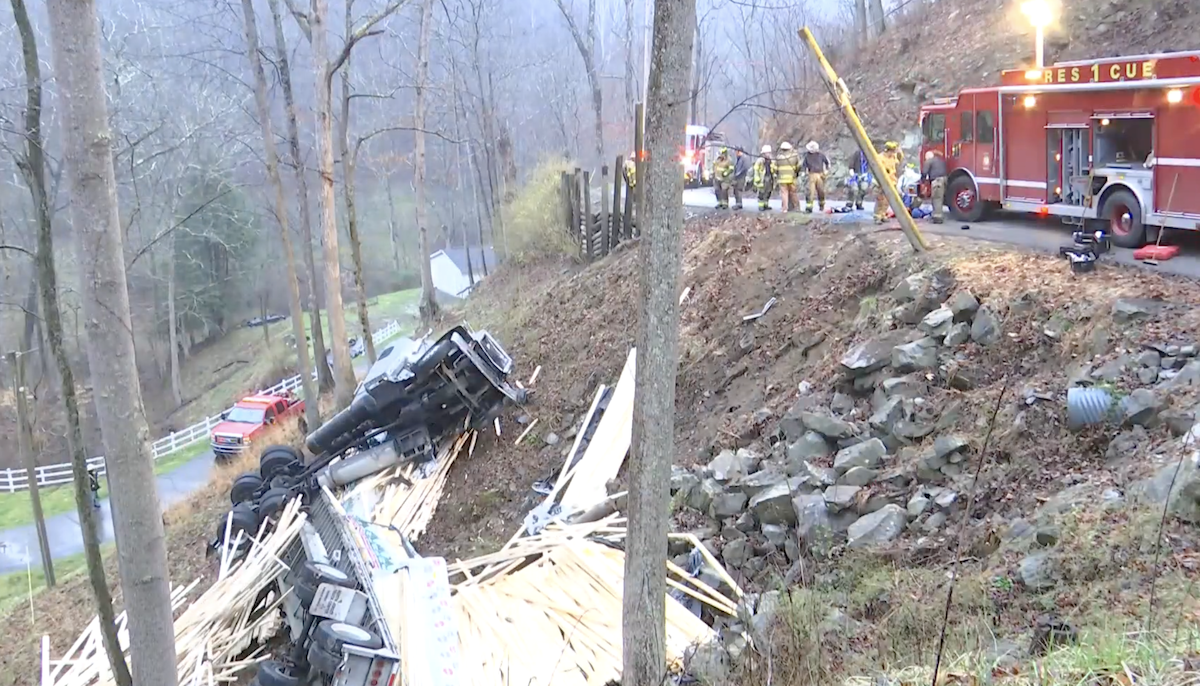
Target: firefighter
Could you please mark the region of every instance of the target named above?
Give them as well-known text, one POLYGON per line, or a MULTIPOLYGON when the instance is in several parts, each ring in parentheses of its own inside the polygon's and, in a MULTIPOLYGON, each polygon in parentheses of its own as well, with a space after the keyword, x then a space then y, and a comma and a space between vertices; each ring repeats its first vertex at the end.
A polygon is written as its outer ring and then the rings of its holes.
POLYGON ((717 200, 716 209, 729 209, 729 197, 730 189, 734 179, 735 167, 733 162, 729 157, 727 147, 722 147, 713 165, 714 187, 717 200))
POLYGON ((899 170, 904 167, 904 155, 898 143, 894 141, 888 141, 885 145, 885 151, 890 151, 894 156, 896 163, 896 173, 899 174, 899 170))
POLYGON ((825 195, 824 178, 830 166, 830 162, 827 156, 820 151, 819 144, 811 140, 806 146, 806 153, 803 158, 802 169, 807 175, 806 200, 806 213, 813 213, 814 197, 816 197, 820 211, 824 213, 825 203, 825 195))
POLYGON ((797 178, 799 174, 800 162, 798 154, 794 150, 789 142, 785 141, 780 144, 780 153, 774 163, 774 175, 780 189, 781 203, 781 208, 784 213, 794 209, 798 209, 798 196, 796 186, 797 178))
POLYGON ((770 145, 763 145, 760 151, 760 156, 753 166, 752 181, 757 194, 759 211, 765 211, 769 210, 769 201, 774 189, 775 181, 774 163, 771 157, 772 149, 770 145))
POLYGON ((743 209, 743 204, 742 195, 746 185, 749 172, 749 164, 742 149, 738 148, 735 150, 733 184, 733 189, 735 201, 733 208, 737 210, 743 209))
POLYGON ((636 185, 636 153, 632 151, 623 164, 623 174, 630 189, 633 190, 636 185))
POLYGON ((944 200, 947 174, 947 167, 944 159, 931 150, 926 153, 921 180, 929 182, 932 207, 932 222, 936 224, 943 223, 944 200))
POLYGON ((888 142, 885 146, 885 150, 879 157, 884 178, 877 179, 877 188, 874 211, 874 219, 877 224, 883 224, 886 220, 889 206, 887 198, 884 192, 884 183, 889 184, 894 188, 896 187, 897 175, 900 168, 899 146, 893 142, 888 142))
POLYGON ((851 193, 851 198, 855 209, 860 210, 864 209, 864 202, 872 183, 872 176, 867 155, 861 149, 856 151, 852 157, 850 166, 851 174, 848 180, 851 193))
POLYGON ((99 466, 88 466, 87 473, 93 508, 97 509, 101 508, 99 473, 99 466))

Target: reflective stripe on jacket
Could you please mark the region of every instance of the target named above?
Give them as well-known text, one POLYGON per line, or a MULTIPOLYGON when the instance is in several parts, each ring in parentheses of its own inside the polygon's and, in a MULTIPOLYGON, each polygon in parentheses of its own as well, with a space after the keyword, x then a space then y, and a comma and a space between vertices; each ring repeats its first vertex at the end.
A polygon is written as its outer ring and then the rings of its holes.
POLYGON ((775 163, 776 176, 778 183, 785 185, 794 184, 799 172, 800 159, 798 154, 793 149, 785 152, 781 152, 775 163))
POLYGON ((713 167, 714 176, 719 180, 723 181, 727 181, 733 178, 735 169, 733 162, 727 157, 720 157, 714 162, 713 167))
POLYGON ((755 188, 762 189, 766 187, 769 182, 773 182, 773 162, 766 158, 760 158, 754 163, 752 177, 755 188))

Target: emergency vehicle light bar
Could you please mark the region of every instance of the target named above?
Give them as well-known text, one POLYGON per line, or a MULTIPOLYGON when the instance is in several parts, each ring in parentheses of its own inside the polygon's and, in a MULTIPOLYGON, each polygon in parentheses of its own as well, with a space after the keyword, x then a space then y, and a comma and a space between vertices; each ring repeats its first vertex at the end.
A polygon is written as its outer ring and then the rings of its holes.
POLYGON ((1050 69, 1061 67, 1090 66, 1095 63, 1099 65, 1130 61, 1144 61, 1156 59, 1167 59, 1191 56, 1200 56, 1200 51, 1180 51, 1182 52, 1153 53, 1134 55, 1117 56, 1102 58, 1061 62, 1046 66, 1045 69, 1050 69))
MULTIPOLYGON (((1006 86, 996 87, 997 92, 1007 94, 1011 93, 1030 94, 1081 91, 1105 91, 1147 89, 1166 89, 1194 86, 1200 86, 1200 76, 1130 81, 1118 81, 1093 83, 1047 84, 1038 84, 1006 86)), ((990 89, 980 89, 985 91, 990 89)))

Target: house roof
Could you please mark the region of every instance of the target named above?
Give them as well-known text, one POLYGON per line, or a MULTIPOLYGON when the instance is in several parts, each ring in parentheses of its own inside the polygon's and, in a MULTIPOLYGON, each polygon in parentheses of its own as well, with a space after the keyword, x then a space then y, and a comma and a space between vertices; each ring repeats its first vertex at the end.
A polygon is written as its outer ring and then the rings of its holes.
MULTIPOLYGON (((494 249, 490 246, 470 246, 470 266, 477 279, 483 276, 485 260, 488 272, 492 271, 498 262, 494 249)), ((467 250, 460 247, 453 247, 438 251, 447 255, 463 274, 468 274, 468 263, 467 250)), ((434 253, 431 259, 438 254, 434 253)))

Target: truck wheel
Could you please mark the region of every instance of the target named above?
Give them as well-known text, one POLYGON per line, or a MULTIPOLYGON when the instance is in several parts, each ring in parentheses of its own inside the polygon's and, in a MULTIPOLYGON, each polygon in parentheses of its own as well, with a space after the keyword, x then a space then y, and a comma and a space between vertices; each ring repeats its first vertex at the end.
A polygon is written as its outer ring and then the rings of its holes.
POLYGON ((311 604, 320 585, 327 584, 347 588, 354 588, 357 584, 351 577, 335 567, 328 565, 309 561, 304 564, 299 578, 294 585, 294 591, 298 599, 306 609, 311 604))
POLYGON ((281 661, 273 660, 267 660, 259 664, 256 678, 260 686, 300 686, 303 678, 295 668, 281 661))
POLYGON ((1124 189, 1117 189, 1105 200, 1101 215, 1108 221, 1108 230, 1115 245, 1126 248, 1140 248, 1146 243, 1146 229, 1142 222, 1142 209, 1139 202, 1133 193, 1124 189))
POLYGON ((273 517, 281 511, 293 495, 290 490, 281 488, 270 488, 258 498, 258 510, 260 518, 273 517))
POLYGON ((307 654, 307 659, 312 670, 323 675, 331 675, 335 674, 342 661, 340 656, 330 652, 315 643, 309 646, 307 654))
POLYGON ((378 649, 382 647, 382 640, 378 635, 356 626, 332 620, 326 620, 319 623, 314 631, 314 642, 335 655, 342 653, 342 645, 350 645, 370 649, 378 649))
POLYGON ((976 222, 982 218, 985 210, 985 204, 979 197, 978 189, 970 177, 961 174, 951 182, 946 192, 946 200, 952 216, 956 221, 967 222, 976 222))
MULTIPOLYGON (((231 540, 236 539, 237 531, 245 531, 247 536, 253 537, 257 532, 260 521, 258 515, 249 503, 236 504, 231 510, 232 518, 230 525, 230 532, 231 540)), ((228 515, 218 520, 217 541, 223 543, 225 539, 225 531, 228 515)))
POLYGON ((264 481, 269 481, 278 475, 292 473, 298 466, 302 466, 302 462, 294 450, 282 446, 267 449, 260 457, 260 472, 264 481))
POLYGON ((236 505, 240 503, 253 500, 257 491, 263 486, 263 479, 257 474, 250 472, 242 475, 236 478, 231 487, 230 495, 232 504, 236 505))

